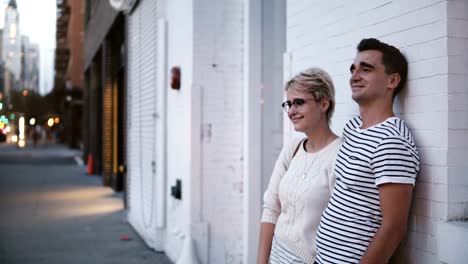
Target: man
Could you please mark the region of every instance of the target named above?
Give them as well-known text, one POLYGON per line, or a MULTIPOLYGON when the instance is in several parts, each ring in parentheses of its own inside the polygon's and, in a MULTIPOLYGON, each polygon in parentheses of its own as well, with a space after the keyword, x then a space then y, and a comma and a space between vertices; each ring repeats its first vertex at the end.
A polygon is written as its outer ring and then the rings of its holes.
POLYGON ((338 153, 335 170, 337 179, 332 196, 322 216, 317 236, 317 252, 316 263, 347 263, 378 264, 387 263, 405 235, 414 184, 419 167, 419 156, 412 136, 404 122, 393 114, 393 100, 405 84, 407 76, 407 61, 397 48, 375 39, 362 39, 357 48, 358 52, 350 68, 351 74, 350 83, 353 100, 359 104, 360 116, 351 119, 345 127, 343 135, 344 142, 338 153))

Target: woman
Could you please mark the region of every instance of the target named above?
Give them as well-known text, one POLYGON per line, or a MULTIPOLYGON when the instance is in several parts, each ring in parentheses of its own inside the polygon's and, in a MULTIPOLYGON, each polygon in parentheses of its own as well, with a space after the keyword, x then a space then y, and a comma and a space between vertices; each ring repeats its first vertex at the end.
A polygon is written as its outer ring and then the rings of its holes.
POLYGON ((303 139, 294 140, 283 148, 275 165, 268 188, 265 193, 261 226, 259 251, 257 264, 274 263, 313 263, 315 256, 315 236, 322 212, 325 208, 330 197, 335 182, 334 167, 335 159, 342 140, 333 133, 329 125, 335 104, 335 92, 333 83, 330 76, 323 70, 318 68, 311 68, 294 77, 286 85, 287 101, 282 105, 293 125, 295 130, 304 133, 307 137, 303 139))

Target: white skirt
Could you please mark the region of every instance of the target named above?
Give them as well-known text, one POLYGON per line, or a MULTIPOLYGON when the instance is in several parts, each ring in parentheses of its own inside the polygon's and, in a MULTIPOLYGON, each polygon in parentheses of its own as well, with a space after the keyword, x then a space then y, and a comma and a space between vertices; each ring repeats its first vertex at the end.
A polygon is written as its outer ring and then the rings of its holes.
POLYGON ((274 236, 273 238, 271 250, 269 260, 269 264, 307 264, 299 257, 295 255, 291 252, 287 246, 274 236))

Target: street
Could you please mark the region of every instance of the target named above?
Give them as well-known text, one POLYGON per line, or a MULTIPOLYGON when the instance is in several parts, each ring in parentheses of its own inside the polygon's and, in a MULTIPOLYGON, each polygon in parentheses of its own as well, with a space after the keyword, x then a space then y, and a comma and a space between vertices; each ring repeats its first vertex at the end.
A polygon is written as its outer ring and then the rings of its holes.
POLYGON ((126 221, 126 212, 123 207, 122 193, 114 193, 112 189, 102 186, 101 176, 86 176, 86 167, 77 163, 79 152, 73 151, 62 145, 44 144, 34 148, 30 144, 24 149, 19 149, 12 145, 1 143, 0 148, 0 264, 79 263, 135 263, 144 264, 148 263, 167 264, 171 263, 163 253, 157 253, 148 247, 126 221))

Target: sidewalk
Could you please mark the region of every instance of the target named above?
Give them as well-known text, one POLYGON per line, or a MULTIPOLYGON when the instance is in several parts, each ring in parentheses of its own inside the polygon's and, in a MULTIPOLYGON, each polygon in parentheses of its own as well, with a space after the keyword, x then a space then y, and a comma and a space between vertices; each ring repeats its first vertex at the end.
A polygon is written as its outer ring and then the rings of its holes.
POLYGON ((156 253, 145 244, 127 222, 121 194, 114 193, 112 189, 102 186, 100 176, 86 176, 84 166, 76 165, 76 156, 80 156, 79 151, 70 150, 64 146, 56 145, 43 145, 37 148, 18 149, 13 145, 0 144, 0 215, 0 263, 5 264, 37 264, 42 263, 46 264, 63 263, 69 264, 80 263, 105 264, 110 263, 167 264, 171 263, 164 254, 156 253))

